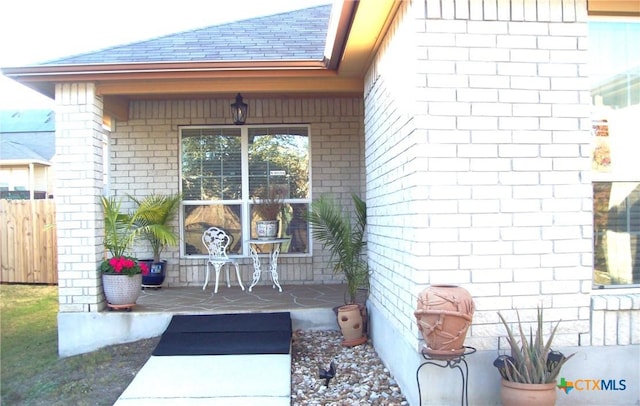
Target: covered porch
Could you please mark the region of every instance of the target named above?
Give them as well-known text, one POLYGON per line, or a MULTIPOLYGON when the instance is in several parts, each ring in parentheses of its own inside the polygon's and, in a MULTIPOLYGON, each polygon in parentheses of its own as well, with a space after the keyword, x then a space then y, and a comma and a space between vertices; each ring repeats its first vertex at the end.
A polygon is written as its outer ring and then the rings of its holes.
MULTIPOLYGON (((320 285, 327 289, 343 280, 328 267, 329 254, 313 241, 307 227, 304 242, 282 253, 277 264, 283 296, 269 286, 251 294, 222 287, 215 298, 210 297, 213 287, 201 292, 206 254, 200 244, 204 225, 226 228, 235 232, 231 255, 247 268, 254 225, 253 206, 261 186, 279 185, 287 179, 286 222, 281 225, 285 233, 298 208, 306 208, 315 196, 329 195, 348 203, 352 192, 365 197, 364 76, 381 29, 385 26, 390 11, 401 3, 385 0, 382 4, 358 5, 353 2, 319 7, 240 23, 252 36, 272 38, 274 32, 290 46, 285 50, 277 41, 267 43, 260 49, 248 47, 242 37, 226 35, 225 27, 206 27, 187 35, 205 35, 207 40, 192 43, 211 50, 204 58, 165 53, 173 44, 184 43, 185 33, 162 37, 172 43, 156 48, 147 41, 126 51, 126 61, 118 60, 122 47, 90 53, 88 59, 63 58, 50 64, 6 71, 14 78, 29 77, 25 82, 56 100, 56 143, 59 168, 56 189, 56 229, 58 241, 59 309, 59 355, 66 356, 161 334, 173 313, 270 311, 293 306, 294 329, 298 320, 309 320, 314 327, 319 316, 299 318, 295 314, 325 312, 332 328, 336 322, 331 308, 344 303, 342 290, 335 291, 335 299, 323 304, 314 291, 290 295, 290 291, 320 285), (131 210, 130 195, 139 199, 154 193, 172 194, 180 192, 184 195, 179 219, 171 225, 180 233, 180 246, 167 248, 161 259, 167 261, 166 289, 144 292, 133 312, 108 311, 100 273, 96 271, 104 257, 104 224, 100 196, 110 196, 124 201, 122 210, 131 210), (281 135, 302 158, 295 160, 280 153, 281 166, 270 166, 276 159, 256 158, 257 141, 281 135), (230 103, 241 93, 249 112, 241 122, 230 115, 230 103), (305 35, 291 35, 301 26, 305 35), (162 52, 160 59, 155 59, 153 48, 162 52), (350 31, 361 33, 357 38, 348 36, 350 31), (230 48, 238 50, 238 54, 226 54, 230 48), (230 45, 228 38, 240 39, 230 45)), ((136 258, 150 258, 147 245, 131 248, 136 258)))

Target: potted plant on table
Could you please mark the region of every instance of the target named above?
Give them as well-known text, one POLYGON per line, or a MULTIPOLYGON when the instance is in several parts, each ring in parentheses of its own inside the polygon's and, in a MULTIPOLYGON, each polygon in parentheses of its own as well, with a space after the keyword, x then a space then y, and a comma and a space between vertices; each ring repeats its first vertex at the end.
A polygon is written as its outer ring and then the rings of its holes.
POLYGON ((556 400, 556 380, 562 367, 574 354, 567 356, 558 351, 554 351, 550 348, 559 323, 555 324, 548 339, 544 342, 543 335, 543 309, 538 307, 535 334, 531 328, 527 337, 518 313, 518 329, 514 332, 501 314, 497 314, 505 327, 508 335, 507 339, 511 350, 510 355, 501 355, 494 361, 494 365, 499 371, 502 377, 501 396, 502 402, 505 406, 526 404, 535 406, 554 405, 556 400))
POLYGON ((283 207, 283 195, 278 188, 270 188, 267 193, 262 193, 263 197, 253 197, 254 211, 258 218, 256 222, 256 230, 258 239, 270 239, 277 238, 279 230, 279 216, 281 215, 283 207))
POLYGON ((176 194, 164 195, 160 194, 152 194, 140 200, 130 196, 136 205, 137 221, 136 225, 140 231, 138 236, 150 244, 153 255, 153 259, 144 259, 140 261, 146 263, 150 272, 142 277, 142 286, 148 286, 159 287, 164 281, 166 273, 166 260, 161 260, 160 256, 167 246, 176 246, 179 240, 179 236, 171 229, 171 224, 176 217, 182 200, 182 194, 176 194))
POLYGON ((125 254, 141 230, 137 223, 140 211, 130 214, 121 212, 121 202, 113 197, 101 197, 104 215, 104 246, 111 256, 101 262, 99 269, 102 278, 105 297, 110 308, 125 308, 130 310, 135 304, 140 293, 142 281, 142 275, 148 273, 148 266, 125 254))
POLYGON ((353 223, 350 215, 333 199, 323 196, 312 202, 307 218, 312 227, 312 235, 328 249, 331 255, 330 260, 333 264, 334 273, 341 273, 345 276, 347 287, 345 299, 345 305, 338 308, 338 321, 344 337, 343 345, 350 346, 357 345, 366 342, 366 303, 357 303, 355 298, 359 289, 369 290, 369 272, 368 265, 363 256, 363 252, 366 245, 365 237, 366 217, 366 203, 357 195, 351 194, 355 209, 353 223))

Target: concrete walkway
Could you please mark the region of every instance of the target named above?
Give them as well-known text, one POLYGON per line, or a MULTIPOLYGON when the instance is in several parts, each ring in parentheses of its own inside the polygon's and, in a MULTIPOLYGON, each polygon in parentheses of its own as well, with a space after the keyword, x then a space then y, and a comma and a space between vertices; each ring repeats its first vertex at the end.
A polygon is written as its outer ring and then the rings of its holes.
MULTIPOLYGON (((291 354, 270 354, 266 355, 165 356, 152 356, 143 367, 117 401, 115 406, 146 405, 277 406, 290 405, 291 393, 291 354)), ((242 291, 236 286, 229 288, 221 284, 218 294, 212 296, 212 287, 203 292, 201 288, 178 288, 144 289, 132 313, 118 313, 123 319, 139 313, 186 314, 201 314, 290 311, 293 329, 312 329, 333 330, 338 328, 332 308, 344 303, 344 285, 317 285, 283 286, 282 294, 268 286, 256 286, 252 292, 242 291)))
POLYGON ((152 356, 116 402, 115 406, 144 405, 173 405, 250 406, 256 405, 265 406, 290 406, 291 390, 291 354, 270 354, 268 355, 228 355, 206 356, 152 356))

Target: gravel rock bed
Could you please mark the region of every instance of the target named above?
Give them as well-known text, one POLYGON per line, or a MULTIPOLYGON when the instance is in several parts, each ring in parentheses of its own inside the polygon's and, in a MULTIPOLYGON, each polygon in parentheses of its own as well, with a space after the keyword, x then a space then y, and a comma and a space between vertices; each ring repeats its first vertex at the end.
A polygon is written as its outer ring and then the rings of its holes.
POLYGON ((381 405, 390 406, 408 405, 397 384, 379 358, 370 341, 364 344, 352 347, 341 346, 342 337, 339 331, 303 331, 299 330, 294 333, 292 348, 291 406, 309 405, 338 406, 344 405, 365 406, 381 405), (320 369, 327 370, 333 360, 336 368, 335 376, 326 387, 326 380, 319 377, 320 369))

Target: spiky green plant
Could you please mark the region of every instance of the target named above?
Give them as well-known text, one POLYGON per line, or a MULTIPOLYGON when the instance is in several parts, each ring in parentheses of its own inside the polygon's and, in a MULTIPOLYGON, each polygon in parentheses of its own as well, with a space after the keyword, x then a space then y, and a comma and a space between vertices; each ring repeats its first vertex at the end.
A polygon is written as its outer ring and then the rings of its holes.
POLYGON ((168 246, 176 246, 180 237, 173 231, 170 224, 175 218, 178 212, 182 198, 182 194, 161 195, 163 194, 152 194, 140 200, 132 196, 129 197, 136 203, 137 225, 140 229, 139 236, 149 242, 151 246, 155 262, 159 262, 162 251, 168 246))
POLYGON ((122 200, 114 197, 106 197, 102 196, 101 200, 103 208, 105 226, 104 246, 113 257, 125 256, 135 240, 141 236, 154 236, 156 242, 160 244, 177 242, 177 237, 168 226, 154 223, 166 217, 169 218, 171 214, 166 211, 170 205, 173 211, 177 209, 174 197, 167 199, 153 197, 148 199, 145 203, 136 201, 137 206, 133 212, 122 212, 122 200))
POLYGON ((369 276, 369 271, 367 263, 363 258, 363 251, 366 244, 364 237, 366 222, 366 204, 358 195, 352 194, 355 210, 355 221, 352 225, 352 219, 335 200, 324 195, 313 201, 307 217, 312 227, 312 235, 328 249, 331 255, 330 260, 333 264, 333 273, 344 273, 347 284, 348 303, 355 303, 357 290, 361 288, 368 288, 369 276))
POLYGON ((126 251, 128 250, 138 234, 138 228, 135 216, 122 212, 121 209, 122 201, 112 196, 108 197, 101 196, 101 200, 104 216, 104 247, 108 250, 112 257, 117 257, 124 256, 126 251))
POLYGON ((508 335, 508 340, 511 350, 511 357, 498 357, 501 363, 497 364, 498 360, 494 364, 499 370, 504 379, 513 382, 535 384, 539 384, 555 382, 562 367, 574 354, 565 357, 561 352, 551 350, 552 342, 560 322, 555 324, 546 343, 543 337, 543 308, 537 307, 537 325, 535 337, 531 328, 527 338, 518 312, 516 312, 518 320, 518 331, 520 342, 516 339, 516 336, 502 315, 498 311, 498 316, 505 327, 508 335))

